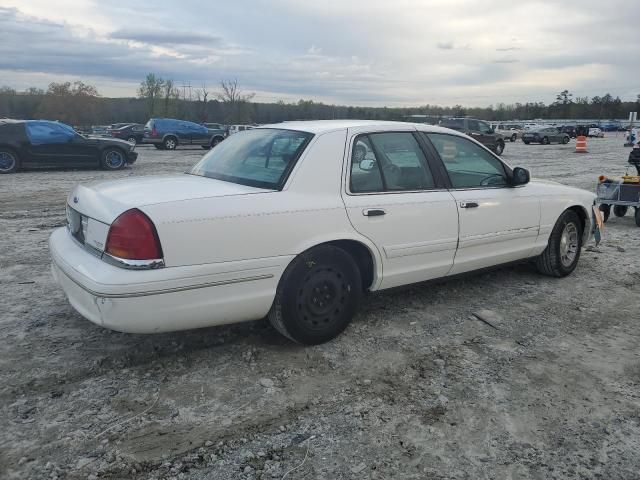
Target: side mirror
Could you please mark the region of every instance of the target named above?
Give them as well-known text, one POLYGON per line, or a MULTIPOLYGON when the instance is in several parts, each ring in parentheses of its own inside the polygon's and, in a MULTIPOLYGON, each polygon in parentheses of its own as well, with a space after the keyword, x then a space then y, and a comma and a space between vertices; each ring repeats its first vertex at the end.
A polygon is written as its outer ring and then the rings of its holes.
POLYGON ((359 162, 359 168, 364 171, 372 171, 375 166, 375 161, 371 159, 366 159, 359 162))
POLYGON ((530 182, 530 172, 526 169, 521 167, 517 167, 513 169, 512 180, 512 186, 524 185, 530 182))

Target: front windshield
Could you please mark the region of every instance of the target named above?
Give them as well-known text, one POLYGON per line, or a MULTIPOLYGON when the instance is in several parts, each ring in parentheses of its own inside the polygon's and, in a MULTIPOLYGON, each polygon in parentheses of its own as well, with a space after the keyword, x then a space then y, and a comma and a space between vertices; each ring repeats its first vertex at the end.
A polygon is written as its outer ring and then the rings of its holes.
POLYGON ((230 182, 262 188, 275 189, 281 189, 289 172, 313 135, 309 133, 289 130, 275 129, 252 129, 232 135, 212 149, 189 173, 230 182))

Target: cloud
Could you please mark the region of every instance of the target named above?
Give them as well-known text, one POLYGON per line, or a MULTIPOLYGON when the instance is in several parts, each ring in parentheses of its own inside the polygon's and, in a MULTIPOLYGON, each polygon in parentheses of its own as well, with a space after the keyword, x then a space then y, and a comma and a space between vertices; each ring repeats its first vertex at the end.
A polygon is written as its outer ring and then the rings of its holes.
POLYGON ((112 39, 132 41, 149 44, 174 46, 176 45, 197 45, 213 47, 222 45, 222 38, 207 34, 166 30, 141 30, 124 29, 113 32, 110 36, 112 39))
POLYGON ((516 58, 509 56, 504 56, 506 57, 501 57, 493 60, 492 62, 494 63, 503 64, 508 64, 517 63, 519 60, 516 58))
MULTIPOLYGON (((629 60, 629 52, 640 51, 635 18, 618 14, 626 8, 625 0, 612 0, 603 11, 598 0, 582 0, 580 12, 546 18, 544 23, 530 21, 530 2, 491 2, 434 0, 427 5, 422 0, 401 0, 402 8, 385 0, 353 0, 349 2, 300 2, 296 0, 256 0, 250 8, 245 2, 224 2, 224 9, 212 2, 176 6, 171 0, 155 0, 152 8, 142 0, 106 3, 88 0, 1 0, 14 8, 0 8, 0 83, 15 86, 28 86, 29 77, 40 84, 69 78, 94 79, 103 95, 135 95, 135 87, 148 72, 194 85, 217 85, 221 79, 238 78, 243 90, 259 92, 260 100, 307 98, 331 103, 389 105, 451 104, 482 105, 499 102, 526 101, 553 101, 556 93, 568 87, 575 95, 601 95, 608 89, 612 94, 636 98, 634 79, 640 74, 640 66, 629 60), (589 31, 589 47, 585 47, 584 32, 589 31), (499 29, 488 29, 486 24, 499 25, 499 29)), ((553 8, 552 0, 535 0, 540 9, 553 8)))
POLYGON ((451 50, 455 47, 454 46, 453 42, 449 41, 445 42, 438 42, 436 45, 438 49, 445 50, 451 50))

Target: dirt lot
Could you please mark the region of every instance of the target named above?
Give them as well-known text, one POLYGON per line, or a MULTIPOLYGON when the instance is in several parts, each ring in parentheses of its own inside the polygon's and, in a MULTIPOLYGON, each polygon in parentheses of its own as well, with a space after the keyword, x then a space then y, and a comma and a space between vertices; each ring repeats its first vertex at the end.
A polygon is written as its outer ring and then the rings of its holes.
MULTIPOLYGON (((585 249, 576 274, 561 280, 542 277, 525 264, 448 283, 419 285, 404 290, 368 295, 361 312, 343 335, 329 344, 308 348, 293 345, 274 332, 266 321, 156 336, 121 334, 96 327, 74 311, 51 278, 46 241, 53 229, 63 225, 65 195, 78 181, 184 171, 203 155, 200 149, 165 152, 139 146, 140 158, 134 167, 118 173, 95 171, 27 172, 0 177, 0 478, 160 478, 205 479, 314 478, 490 479, 640 478, 640 232, 631 215, 608 222, 604 241, 598 249, 585 249), (474 312, 489 320, 495 328, 476 319, 474 312)), ((625 170, 628 152, 621 137, 589 140, 590 154, 573 154, 573 146, 507 144, 504 157, 510 164, 529 167, 534 175, 591 190, 599 173, 620 176, 625 170)))

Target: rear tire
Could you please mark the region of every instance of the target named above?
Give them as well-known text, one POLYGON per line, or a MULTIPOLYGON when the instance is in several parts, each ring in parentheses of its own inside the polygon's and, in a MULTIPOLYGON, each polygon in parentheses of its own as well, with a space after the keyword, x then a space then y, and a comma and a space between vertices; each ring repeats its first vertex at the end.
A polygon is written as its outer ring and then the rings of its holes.
POLYGON ((178 145, 178 140, 174 137, 168 137, 164 139, 163 144, 164 149, 169 150, 175 150, 178 145))
POLYGON ((3 147, 0 147, 0 174, 4 174, 13 173, 18 170, 20 163, 19 158, 16 152, 11 149, 3 147))
POLYGON ((286 269, 279 283, 274 302, 268 316, 270 321, 276 330, 293 341, 307 345, 314 345, 329 341, 345 330, 357 310, 362 294, 362 280, 357 264, 349 254, 340 248, 328 244, 307 250, 296 257, 286 269))
POLYGON ((102 154, 101 163, 102 168, 106 170, 120 170, 126 166, 126 157, 125 153, 121 150, 117 148, 106 148, 102 154))
POLYGON ((496 144, 494 152, 499 156, 503 153, 505 146, 504 142, 500 141, 496 144))
POLYGON ((127 139, 127 140, 129 143, 133 143, 134 145, 137 144, 137 140, 136 137, 132 136, 127 139))
POLYGON ((217 145, 223 141, 223 138, 219 137, 216 137, 212 139, 210 146, 212 148, 216 147, 217 145))
POLYGON ((550 143, 548 137, 543 137, 542 141, 540 142, 544 145, 548 145, 550 143))
POLYGON ((524 141, 523 140, 524 144, 528 145, 531 143, 528 141, 524 141))
POLYGON ((613 210, 614 215, 617 217, 624 217, 628 211, 628 207, 623 205, 614 205, 613 210))
POLYGON ((514 143, 517 139, 517 134, 514 133, 510 138, 510 142, 514 143))
POLYGON ((539 272, 546 275, 557 277, 564 277, 572 273, 575 269, 579 260, 582 246, 582 227, 581 222, 577 214, 571 210, 566 210, 560 217, 556 223, 550 236, 547 248, 538 258, 536 262, 536 266, 539 272))
POLYGON ((570 139, 568 136, 564 136, 566 137, 563 137, 562 144, 566 144, 565 145, 569 143, 570 139))

